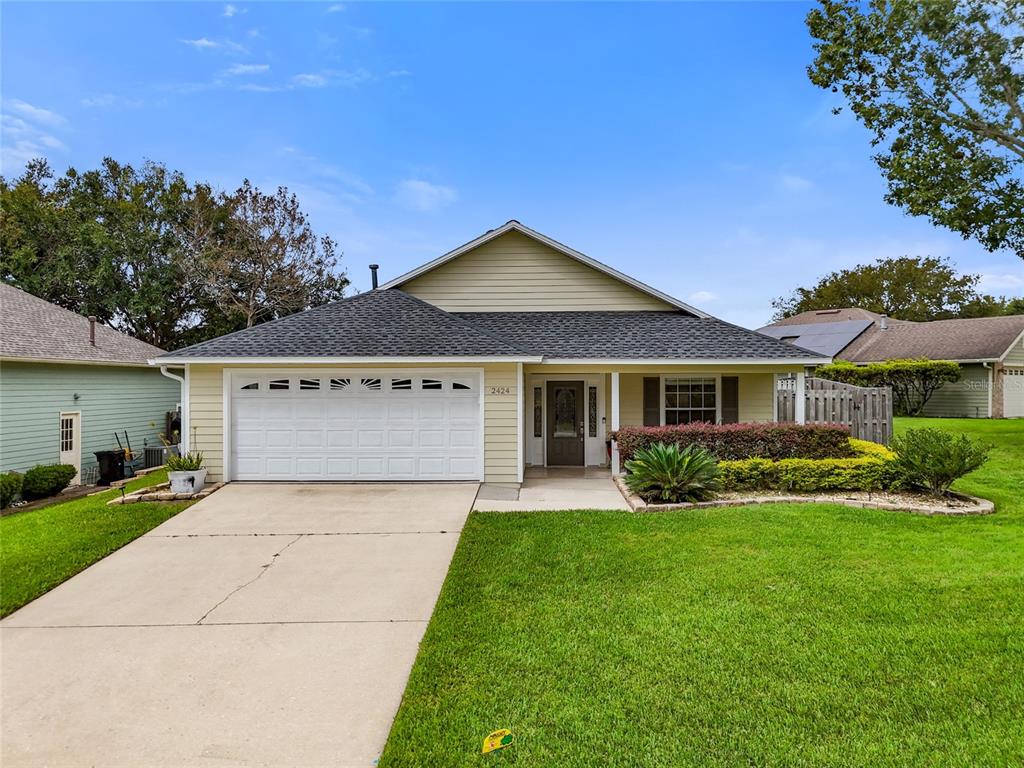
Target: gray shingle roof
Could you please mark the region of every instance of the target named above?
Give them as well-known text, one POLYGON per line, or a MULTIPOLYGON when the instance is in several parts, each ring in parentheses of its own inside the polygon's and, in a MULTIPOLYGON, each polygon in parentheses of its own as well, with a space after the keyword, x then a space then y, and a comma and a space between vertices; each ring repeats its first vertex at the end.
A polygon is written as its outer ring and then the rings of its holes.
POLYGON ((266 357, 496 357, 524 358, 523 351, 460 318, 396 289, 371 291, 207 341, 170 353, 173 358, 266 357))
POLYGON ((607 311, 603 312, 572 311, 568 312, 525 312, 459 313, 460 317, 530 352, 552 358, 677 359, 714 359, 803 360, 820 356, 815 353, 711 317, 700 318, 681 312, 636 311, 628 312, 607 311))
POLYGON ((1024 330, 1024 315, 980 318, 940 320, 928 322, 914 322, 889 319, 887 330, 882 330, 877 323, 857 338, 837 356, 853 362, 870 362, 917 357, 951 360, 994 360, 1000 358, 1024 330))
POLYGON ((90 324, 87 318, 6 284, 0 283, 0 358, 11 359, 85 361, 89 362, 145 365, 148 360, 163 354, 163 350, 98 323, 95 330, 96 342, 94 347, 90 342, 90 324))
POLYGON ((816 348, 803 334, 828 333, 827 328, 834 328, 837 332, 854 322, 867 323, 860 333, 853 334, 845 344, 832 354, 839 359, 861 363, 910 358, 957 360, 995 360, 1000 358, 1024 330, 1024 315, 955 319, 920 322, 886 318, 886 330, 881 329, 882 315, 857 308, 804 312, 760 329, 764 333, 776 336, 800 335, 797 343, 816 348))

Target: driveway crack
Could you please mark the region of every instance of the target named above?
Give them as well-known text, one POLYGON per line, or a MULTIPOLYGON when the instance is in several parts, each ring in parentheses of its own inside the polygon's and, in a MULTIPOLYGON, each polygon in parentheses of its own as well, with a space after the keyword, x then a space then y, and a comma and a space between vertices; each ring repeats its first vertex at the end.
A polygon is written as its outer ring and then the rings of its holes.
POLYGON ((271 560, 267 563, 263 564, 258 574, 251 579, 241 584, 232 590, 205 613, 194 623, 197 625, 202 624, 204 620, 237 593, 259 580, 272 566, 280 555, 290 547, 301 539, 306 534, 297 534, 294 538, 273 554, 271 560))

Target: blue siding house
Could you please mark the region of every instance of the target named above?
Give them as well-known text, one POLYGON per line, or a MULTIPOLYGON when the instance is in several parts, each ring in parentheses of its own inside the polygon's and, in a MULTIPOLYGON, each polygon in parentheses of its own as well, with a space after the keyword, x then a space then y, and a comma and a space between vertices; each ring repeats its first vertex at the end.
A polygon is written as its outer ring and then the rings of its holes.
POLYGON ((88 481, 96 466, 94 452, 118 447, 115 432, 123 443, 125 430, 135 452, 141 454, 144 444, 159 445, 159 433, 165 431, 165 413, 177 410, 181 401, 181 384, 148 365, 162 350, 5 284, 0 284, 0 471, 23 471, 39 464, 67 463, 78 467, 80 473, 74 482, 88 481))

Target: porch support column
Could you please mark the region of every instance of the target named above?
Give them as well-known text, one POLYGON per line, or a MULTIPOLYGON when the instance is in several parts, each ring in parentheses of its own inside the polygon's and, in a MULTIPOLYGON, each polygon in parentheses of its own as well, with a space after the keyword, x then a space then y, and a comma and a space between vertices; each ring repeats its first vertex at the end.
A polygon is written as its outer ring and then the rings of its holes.
POLYGON ((524 453, 525 431, 524 417, 525 407, 525 381, 524 376, 523 363, 519 361, 516 365, 517 411, 517 480, 521 485, 524 480, 524 453))
MULTIPOLYGON (((610 373, 611 389, 611 430, 614 434, 620 427, 620 413, 619 372, 614 371, 610 373)), ((613 439, 611 446, 611 473, 616 476, 621 474, 619 452, 617 441, 613 439)))
POLYGON ((796 374, 796 379, 794 397, 794 419, 797 424, 806 424, 806 388, 805 373, 801 371, 796 374))

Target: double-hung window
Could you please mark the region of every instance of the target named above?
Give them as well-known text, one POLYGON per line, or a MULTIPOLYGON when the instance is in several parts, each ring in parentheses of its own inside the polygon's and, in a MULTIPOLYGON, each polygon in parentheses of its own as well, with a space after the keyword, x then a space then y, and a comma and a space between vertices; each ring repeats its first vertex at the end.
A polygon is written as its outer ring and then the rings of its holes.
POLYGON ((717 419, 717 401, 716 378, 708 377, 672 377, 664 379, 664 424, 669 425, 682 424, 694 422, 706 422, 715 423, 717 419))

